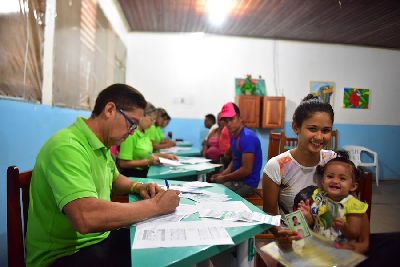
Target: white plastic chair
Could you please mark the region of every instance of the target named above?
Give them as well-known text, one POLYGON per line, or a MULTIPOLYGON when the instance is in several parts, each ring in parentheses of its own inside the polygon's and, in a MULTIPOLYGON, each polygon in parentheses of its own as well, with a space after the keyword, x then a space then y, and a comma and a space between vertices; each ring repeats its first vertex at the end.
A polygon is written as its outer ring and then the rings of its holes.
POLYGON ((348 145, 343 147, 343 149, 347 151, 349 153, 349 157, 352 162, 358 167, 358 166, 367 167, 375 167, 376 169, 375 178, 376 176, 376 185, 379 186, 379 173, 378 158, 378 153, 362 146, 348 145), (364 152, 372 156, 373 158, 373 162, 362 162, 361 159, 361 153, 364 152))

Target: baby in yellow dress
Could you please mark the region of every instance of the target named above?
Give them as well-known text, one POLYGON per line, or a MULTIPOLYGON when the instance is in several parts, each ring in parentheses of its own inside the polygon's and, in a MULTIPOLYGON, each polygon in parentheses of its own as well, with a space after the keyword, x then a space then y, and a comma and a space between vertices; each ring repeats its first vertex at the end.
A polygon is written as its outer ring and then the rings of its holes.
POLYGON ((320 188, 315 189, 312 196, 312 204, 308 201, 301 201, 299 207, 311 228, 316 232, 326 237, 331 240, 338 242, 342 242, 348 240, 356 240, 360 235, 361 224, 363 214, 367 211, 368 205, 354 197, 351 193, 357 189, 360 175, 359 171, 353 163, 348 159, 348 155, 344 152, 339 152, 337 157, 330 160, 324 167, 320 167, 319 172, 323 175, 320 184, 320 188))

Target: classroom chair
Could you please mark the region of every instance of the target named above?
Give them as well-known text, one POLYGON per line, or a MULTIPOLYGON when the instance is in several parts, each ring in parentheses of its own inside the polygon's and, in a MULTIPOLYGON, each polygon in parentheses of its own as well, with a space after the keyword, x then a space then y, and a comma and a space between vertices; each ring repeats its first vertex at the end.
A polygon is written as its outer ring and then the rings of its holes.
POLYGON ((336 151, 338 148, 338 130, 336 129, 331 131, 331 138, 325 148, 325 149, 330 150, 336 151))
POLYGON ((20 173, 18 168, 15 166, 10 166, 7 170, 7 228, 8 250, 8 266, 19 267, 25 266, 25 239, 26 235, 29 201, 29 188, 31 180, 32 171, 20 173), (22 212, 21 209, 21 194, 22 196, 22 212), (23 218, 20 216, 23 215, 23 218))
POLYGON ((287 151, 296 147, 298 142, 298 138, 296 137, 287 137, 284 132, 285 131, 282 131, 281 144, 282 142, 281 149, 281 153, 287 151))
POLYGON ((269 136, 268 152, 268 156, 267 158, 268 160, 275 156, 279 155, 283 150, 283 145, 285 145, 281 142, 282 136, 285 134, 282 132, 279 133, 270 131, 269 136))

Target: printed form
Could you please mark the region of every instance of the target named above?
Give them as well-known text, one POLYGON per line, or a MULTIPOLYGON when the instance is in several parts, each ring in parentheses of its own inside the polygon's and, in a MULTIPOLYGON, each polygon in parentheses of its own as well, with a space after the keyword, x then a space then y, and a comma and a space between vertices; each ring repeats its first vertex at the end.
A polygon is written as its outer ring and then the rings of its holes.
POLYGON ((215 226, 204 224, 200 221, 189 221, 187 222, 182 222, 170 223, 162 225, 151 225, 145 224, 137 226, 134 241, 132 245, 132 249, 141 249, 163 247, 180 247, 204 245, 234 245, 233 241, 228 233, 223 226, 215 226))

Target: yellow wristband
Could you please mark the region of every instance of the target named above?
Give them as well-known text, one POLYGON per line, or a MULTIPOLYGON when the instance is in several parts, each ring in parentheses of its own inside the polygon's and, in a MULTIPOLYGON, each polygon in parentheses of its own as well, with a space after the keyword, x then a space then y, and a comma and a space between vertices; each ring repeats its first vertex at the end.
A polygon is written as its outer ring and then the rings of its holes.
POLYGON ((131 185, 130 189, 130 193, 139 193, 139 187, 144 183, 139 182, 135 182, 131 185))

